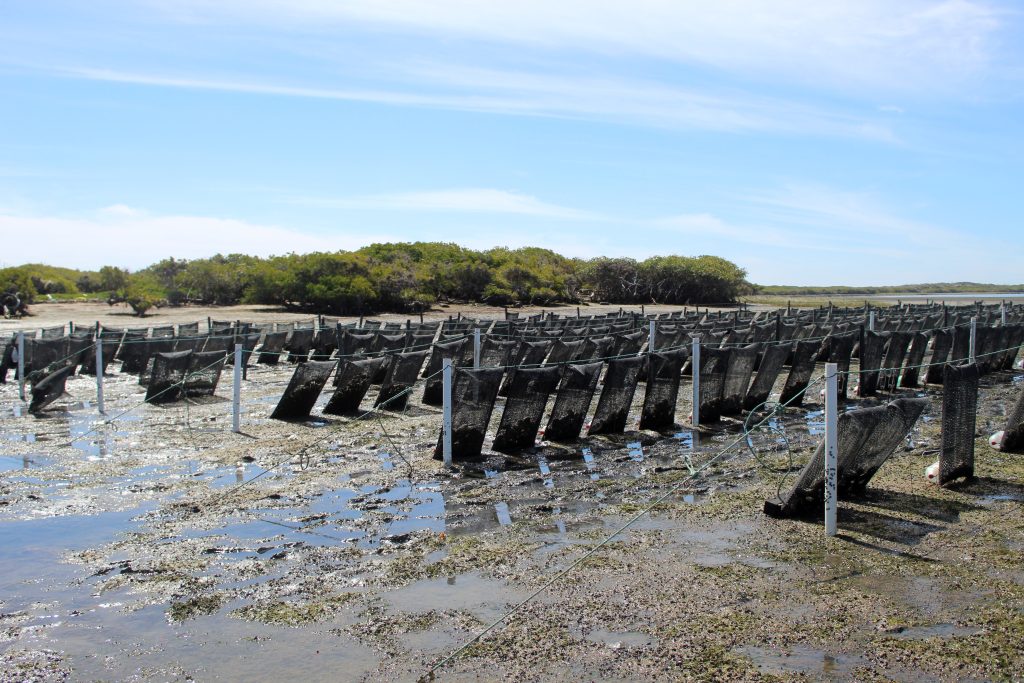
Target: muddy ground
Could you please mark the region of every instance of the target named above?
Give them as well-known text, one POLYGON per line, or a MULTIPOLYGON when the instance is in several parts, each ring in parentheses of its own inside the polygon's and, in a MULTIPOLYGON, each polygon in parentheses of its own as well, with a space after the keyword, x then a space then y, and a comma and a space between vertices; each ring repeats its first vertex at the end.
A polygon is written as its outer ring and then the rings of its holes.
MULTIPOLYGON (((740 424, 726 420, 695 437, 685 424, 666 434, 634 431, 563 446, 545 444, 516 458, 496 455, 447 473, 431 456, 440 430, 440 411, 412 400, 408 411, 356 421, 319 415, 301 424, 267 420, 292 371, 286 364, 252 369, 243 385, 243 435, 230 433, 230 372, 212 399, 161 407, 145 404, 135 376, 113 374, 106 386, 108 424, 95 412, 93 378, 73 377, 66 397, 43 417, 27 416, 12 384, 0 385, 0 680, 326 680, 416 680, 664 494, 667 499, 435 673, 437 680, 1018 680, 1024 660, 1024 456, 998 453, 986 444, 1022 388, 1020 372, 984 378, 977 427, 977 480, 942 490, 925 482, 922 471, 937 458, 941 395, 931 390, 932 409, 872 482, 867 498, 840 504, 840 536, 826 541, 821 523, 767 519, 762 502, 790 483, 820 438, 823 426, 816 383, 805 405, 772 420, 751 437, 757 457, 739 439, 740 424)), ((690 411, 689 384, 684 380, 676 412, 681 423, 690 411)), ((643 387, 630 414, 634 428, 643 387)))

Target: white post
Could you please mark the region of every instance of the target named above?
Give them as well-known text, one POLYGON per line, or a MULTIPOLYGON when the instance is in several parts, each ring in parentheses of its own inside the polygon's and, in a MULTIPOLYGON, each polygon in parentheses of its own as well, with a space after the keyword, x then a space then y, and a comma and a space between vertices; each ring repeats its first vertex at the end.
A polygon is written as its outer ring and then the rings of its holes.
POLYGON ((25 339, 24 332, 19 332, 17 338, 17 351, 18 355, 17 364, 17 377, 19 385, 19 392, 20 400, 25 401, 25 384, 24 367, 25 345, 25 339))
POLYGON ((98 411, 101 415, 105 413, 104 398, 104 390, 103 383, 104 373, 103 364, 104 366, 102 339, 97 339, 95 356, 96 366, 96 374, 97 404, 98 411))
POLYGON ((449 357, 442 360, 443 398, 443 425, 442 450, 444 466, 450 468, 452 464, 452 386, 453 374, 452 361, 449 357))
POLYGON ((649 322, 649 330, 648 353, 654 353, 655 349, 656 322, 653 320, 649 322))
POLYGON ((976 362, 976 343, 977 321, 977 317, 972 317, 970 323, 969 350, 969 362, 973 364, 976 362))
POLYGON ((838 443, 837 425, 838 421, 838 363, 826 363, 825 368, 826 387, 825 398, 825 439, 826 443, 825 454, 825 526, 826 536, 831 537, 837 535, 837 477, 838 443))
POLYGON ((478 326, 474 331, 473 341, 474 345, 474 369, 480 369, 481 349, 481 331, 478 326))
POLYGON ((875 331, 875 311, 872 309, 869 313, 868 328, 869 331, 875 331))
POLYGON ((691 423, 694 430, 699 429, 700 423, 700 337, 696 336, 692 338, 692 401, 693 405, 691 423))
POLYGON ((1003 300, 1000 307, 1001 321, 1001 326, 1004 327, 1007 325, 1007 317, 1006 304, 1003 300))
POLYGON ((240 401, 241 387, 242 365, 242 344, 236 343, 234 353, 233 378, 232 420, 232 432, 236 433, 240 433, 240 401))

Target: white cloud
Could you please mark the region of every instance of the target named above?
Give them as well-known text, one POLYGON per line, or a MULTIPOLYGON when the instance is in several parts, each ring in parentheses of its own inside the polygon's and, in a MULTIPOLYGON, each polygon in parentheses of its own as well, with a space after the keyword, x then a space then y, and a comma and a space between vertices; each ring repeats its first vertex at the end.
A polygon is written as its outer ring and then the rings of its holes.
POLYGON ((134 269, 144 267, 169 256, 187 259, 207 257, 217 254, 239 253, 263 256, 293 252, 331 251, 357 248, 375 241, 389 241, 388 235, 343 233, 319 235, 277 226, 256 224, 234 219, 188 215, 153 215, 121 204, 97 211, 93 217, 61 217, 0 213, 0 234, 6 235, 3 258, 9 264, 36 262, 79 268, 97 268, 103 265, 115 265, 134 269))
POLYGON ((717 0, 713 2, 578 0, 431 0, 223 0, 215 4, 202 0, 177 0, 170 11, 190 20, 256 22, 269 26, 329 31, 348 28, 357 23, 382 31, 396 31, 442 38, 453 37, 545 48, 556 53, 581 50, 614 56, 640 56, 798 82, 809 82, 840 90, 861 86, 901 89, 937 88, 949 91, 992 63, 1004 12, 990 3, 978 0, 820 0, 810 3, 805 0, 717 0))
POLYGON ((328 198, 296 197, 291 199, 291 203, 309 206, 349 209, 419 211, 442 211, 505 214, 511 214, 570 220, 603 220, 599 214, 544 202, 530 195, 489 188, 458 188, 441 190, 370 195, 358 197, 328 198))
POLYGON ((740 133, 763 131, 787 134, 849 137, 896 143, 897 137, 887 125, 842 113, 774 98, 749 96, 741 93, 716 94, 658 83, 457 67, 449 65, 420 65, 402 67, 402 75, 420 86, 426 83, 437 90, 427 93, 414 91, 412 85, 397 85, 387 89, 301 87, 248 80, 215 79, 190 76, 171 76, 106 69, 70 68, 56 71, 66 76, 91 80, 151 86, 275 96, 366 102, 389 105, 425 107, 513 115, 590 119, 670 129, 693 129, 740 133))

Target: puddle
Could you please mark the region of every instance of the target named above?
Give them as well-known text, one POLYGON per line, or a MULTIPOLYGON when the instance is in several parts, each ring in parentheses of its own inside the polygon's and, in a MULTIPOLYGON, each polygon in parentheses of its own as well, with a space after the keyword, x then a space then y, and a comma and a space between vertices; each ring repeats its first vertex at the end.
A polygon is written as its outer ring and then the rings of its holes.
POLYGON ((983 629, 955 625, 955 624, 944 623, 934 625, 910 627, 900 627, 888 632, 896 639, 911 639, 915 640, 933 638, 967 637, 981 633, 983 629))
POLYGON ((851 679, 855 668, 866 663, 865 658, 857 656, 833 655, 810 647, 797 645, 776 650, 751 646, 744 646, 733 649, 735 653, 748 657, 764 673, 779 676, 795 674, 819 675, 828 679, 844 678, 851 679))
POLYGON ((526 597, 527 593, 509 586, 502 581, 483 577, 477 572, 455 576, 421 580, 402 588, 384 593, 381 597, 393 611, 421 612, 459 610, 469 612, 482 621, 489 622, 503 615, 507 606, 526 597))
POLYGON ((642 462, 644 459, 644 449, 641 442, 636 441, 634 442, 627 442, 626 446, 629 454, 629 459, 635 462, 642 462))
POLYGON ((499 502, 494 504, 494 511, 499 524, 502 526, 507 526, 511 525, 512 521, 508 504, 505 502, 499 502))
POLYGON ((587 634, 586 640, 597 644, 604 645, 612 649, 649 647, 657 643, 657 639, 649 634, 636 631, 625 631, 621 632, 598 629, 587 634))
POLYGON ((598 471, 593 453, 590 448, 584 446, 581 450, 582 457, 584 461, 586 469, 589 474, 591 480, 600 480, 600 475, 598 471))

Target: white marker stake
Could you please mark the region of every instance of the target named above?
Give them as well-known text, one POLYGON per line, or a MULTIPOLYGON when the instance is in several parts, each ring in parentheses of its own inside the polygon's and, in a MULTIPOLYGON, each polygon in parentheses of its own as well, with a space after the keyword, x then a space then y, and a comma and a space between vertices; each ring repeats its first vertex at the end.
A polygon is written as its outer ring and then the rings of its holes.
POLYGON ((103 381, 104 377, 103 360, 103 352, 102 339, 98 339, 96 345, 96 351, 95 355, 96 363, 96 373, 97 405, 98 411, 101 415, 105 413, 104 400, 104 392, 103 381))
POLYGON ((232 431, 235 433, 240 433, 240 401, 241 387, 242 365, 242 344, 235 344, 234 354, 233 377, 232 421, 232 431))
POLYGON ((700 337, 696 336, 692 338, 692 400, 693 404, 692 413, 691 424, 695 431, 700 427, 700 337))
POLYGON ((648 352, 652 354, 655 350, 655 342, 656 326, 656 322, 652 320, 649 323, 649 333, 648 352))
POLYGON ((452 362, 450 358, 442 359, 443 398, 443 428, 442 445, 443 463, 445 467, 450 468, 452 464, 452 382, 453 377, 452 362))
POLYGON ((872 309, 869 313, 868 328, 869 331, 875 331, 875 311, 872 309))
POLYGON ((17 377, 19 384, 19 392, 20 400, 25 401, 25 378, 24 367, 25 345, 25 338, 23 332, 19 332, 17 339, 17 351, 18 355, 17 364, 17 377))
POLYGON ((481 347, 481 332, 480 328, 474 328, 474 369, 480 369, 481 347))
POLYGON ((1005 302, 1001 302, 1000 308, 1001 320, 1001 326, 1004 327, 1007 325, 1007 315, 1006 306, 1005 302))
POLYGON ((825 368, 826 387, 825 400, 825 490, 824 494, 825 504, 825 526, 826 536, 831 537, 837 535, 837 476, 838 442, 837 426, 838 420, 838 365, 834 363, 826 363, 825 368))
POLYGON ((969 362, 973 364, 976 362, 976 344, 977 322, 977 317, 972 317, 970 323, 969 350, 969 362))

